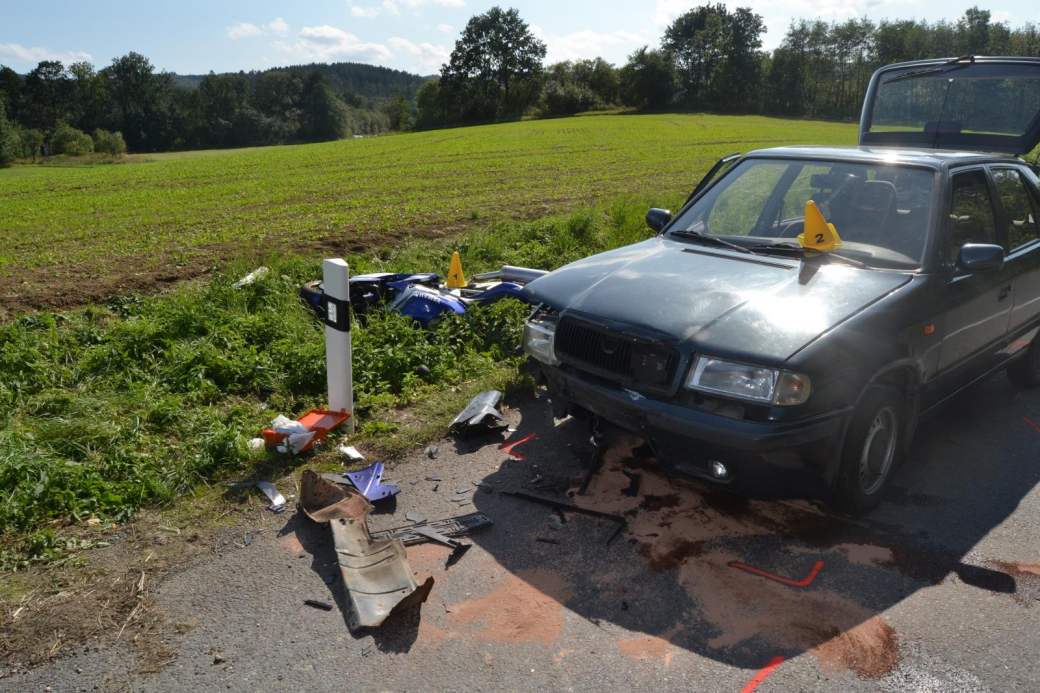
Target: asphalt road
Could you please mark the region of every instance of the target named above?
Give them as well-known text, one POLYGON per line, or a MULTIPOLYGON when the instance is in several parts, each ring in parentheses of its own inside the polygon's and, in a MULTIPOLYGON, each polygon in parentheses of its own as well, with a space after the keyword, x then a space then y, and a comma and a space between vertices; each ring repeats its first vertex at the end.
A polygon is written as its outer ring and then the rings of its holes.
POLYGON ((174 576, 153 597, 162 616, 163 640, 173 652, 159 673, 140 673, 134 649, 106 642, 32 671, 0 680, 0 691, 130 690, 135 691, 628 690, 741 691, 758 679, 757 691, 1037 691, 1033 667, 1040 645, 1040 429, 1040 392, 1017 392, 1002 375, 962 397, 924 426, 887 502, 867 518, 855 522, 822 514, 807 504, 748 501, 663 477, 633 439, 612 446, 582 505, 626 516, 627 529, 608 545, 613 523, 566 512, 563 523, 552 510, 497 492, 551 484, 570 485, 588 458, 587 429, 577 421, 553 422, 543 401, 526 401, 506 413, 516 431, 474 441, 442 442, 437 460, 417 454, 388 473, 404 487, 395 504, 370 518, 374 530, 405 524, 404 513, 414 509, 433 519, 479 510, 495 520, 494 527, 469 537, 475 548, 446 570, 447 549, 427 544, 408 549, 414 572, 434 575, 437 584, 419 613, 401 614, 371 632, 351 634, 344 623, 342 583, 334 575, 335 558, 328 531, 291 512, 237 529, 255 540, 224 545, 214 556, 174 576), (526 459, 511 458, 498 446, 533 434, 538 436, 514 448, 526 459), (304 598, 336 604, 331 613, 305 607, 304 598), (491 493, 475 489, 473 481, 492 485, 491 493))

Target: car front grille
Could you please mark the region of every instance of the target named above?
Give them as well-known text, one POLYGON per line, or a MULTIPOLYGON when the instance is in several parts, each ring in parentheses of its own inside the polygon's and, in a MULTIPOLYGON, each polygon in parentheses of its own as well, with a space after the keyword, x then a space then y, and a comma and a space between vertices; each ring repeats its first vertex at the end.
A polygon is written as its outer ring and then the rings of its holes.
POLYGON ((557 328, 555 338, 555 352, 561 360, 617 380, 658 389, 665 389, 672 383, 679 361, 679 353, 673 348, 617 332, 573 318, 563 318, 557 328))

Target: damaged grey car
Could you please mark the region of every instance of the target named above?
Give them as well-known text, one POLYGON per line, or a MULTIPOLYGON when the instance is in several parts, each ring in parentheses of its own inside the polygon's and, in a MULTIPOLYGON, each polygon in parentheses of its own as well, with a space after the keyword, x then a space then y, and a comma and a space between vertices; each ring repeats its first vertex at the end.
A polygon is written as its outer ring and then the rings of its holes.
POLYGON ((525 329, 524 348, 544 376, 556 416, 576 415, 609 422, 645 438, 662 465, 710 484, 757 497, 807 497, 827 499, 844 512, 863 513, 878 505, 910 446, 919 421, 966 388, 1001 370, 1022 387, 1040 386, 1040 184, 1035 169, 1020 157, 1040 144, 1040 59, 970 57, 890 65, 874 73, 864 103, 858 147, 777 147, 721 160, 676 214, 654 208, 646 217, 655 237, 570 264, 530 283, 524 291, 537 307, 525 329))

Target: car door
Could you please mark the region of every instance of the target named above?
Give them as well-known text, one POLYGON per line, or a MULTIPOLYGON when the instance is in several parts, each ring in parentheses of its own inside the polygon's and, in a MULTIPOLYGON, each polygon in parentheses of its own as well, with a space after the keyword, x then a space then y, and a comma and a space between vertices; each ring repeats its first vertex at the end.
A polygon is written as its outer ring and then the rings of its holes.
POLYGON ((1010 356, 1028 347, 1034 336, 1040 314, 1040 206, 1034 186, 1034 178, 1028 170, 1021 166, 990 166, 990 172, 996 192, 1007 252, 1006 269, 1011 274, 1013 301, 1008 328, 1009 337, 1006 354, 1010 356))
POLYGON ((955 391, 999 365, 1007 334, 1009 319, 1013 304, 1013 266, 981 274, 965 274, 954 269, 962 246, 966 244, 1000 244, 995 196, 985 166, 952 171, 947 198, 943 252, 950 271, 950 277, 941 294, 945 328, 939 359, 938 369, 943 395, 955 391))

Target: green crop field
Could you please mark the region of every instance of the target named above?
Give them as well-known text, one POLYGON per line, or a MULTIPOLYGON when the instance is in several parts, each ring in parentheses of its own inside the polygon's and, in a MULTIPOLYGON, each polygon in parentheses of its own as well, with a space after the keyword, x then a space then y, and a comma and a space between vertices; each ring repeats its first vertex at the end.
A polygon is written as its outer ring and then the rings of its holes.
POLYGON ((394 244, 404 236, 441 236, 493 220, 527 218, 568 210, 577 204, 619 199, 672 200, 690 189, 716 158, 732 152, 793 143, 855 143, 855 125, 740 116, 690 115, 606 115, 511 123, 309 145, 151 156, 119 165, 20 166, 0 172, 0 309, 0 318, 21 309, 66 306, 195 275, 219 259, 256 253, 258 249, 296 245, 313 256, 320 247, 349 251, 394 244))

